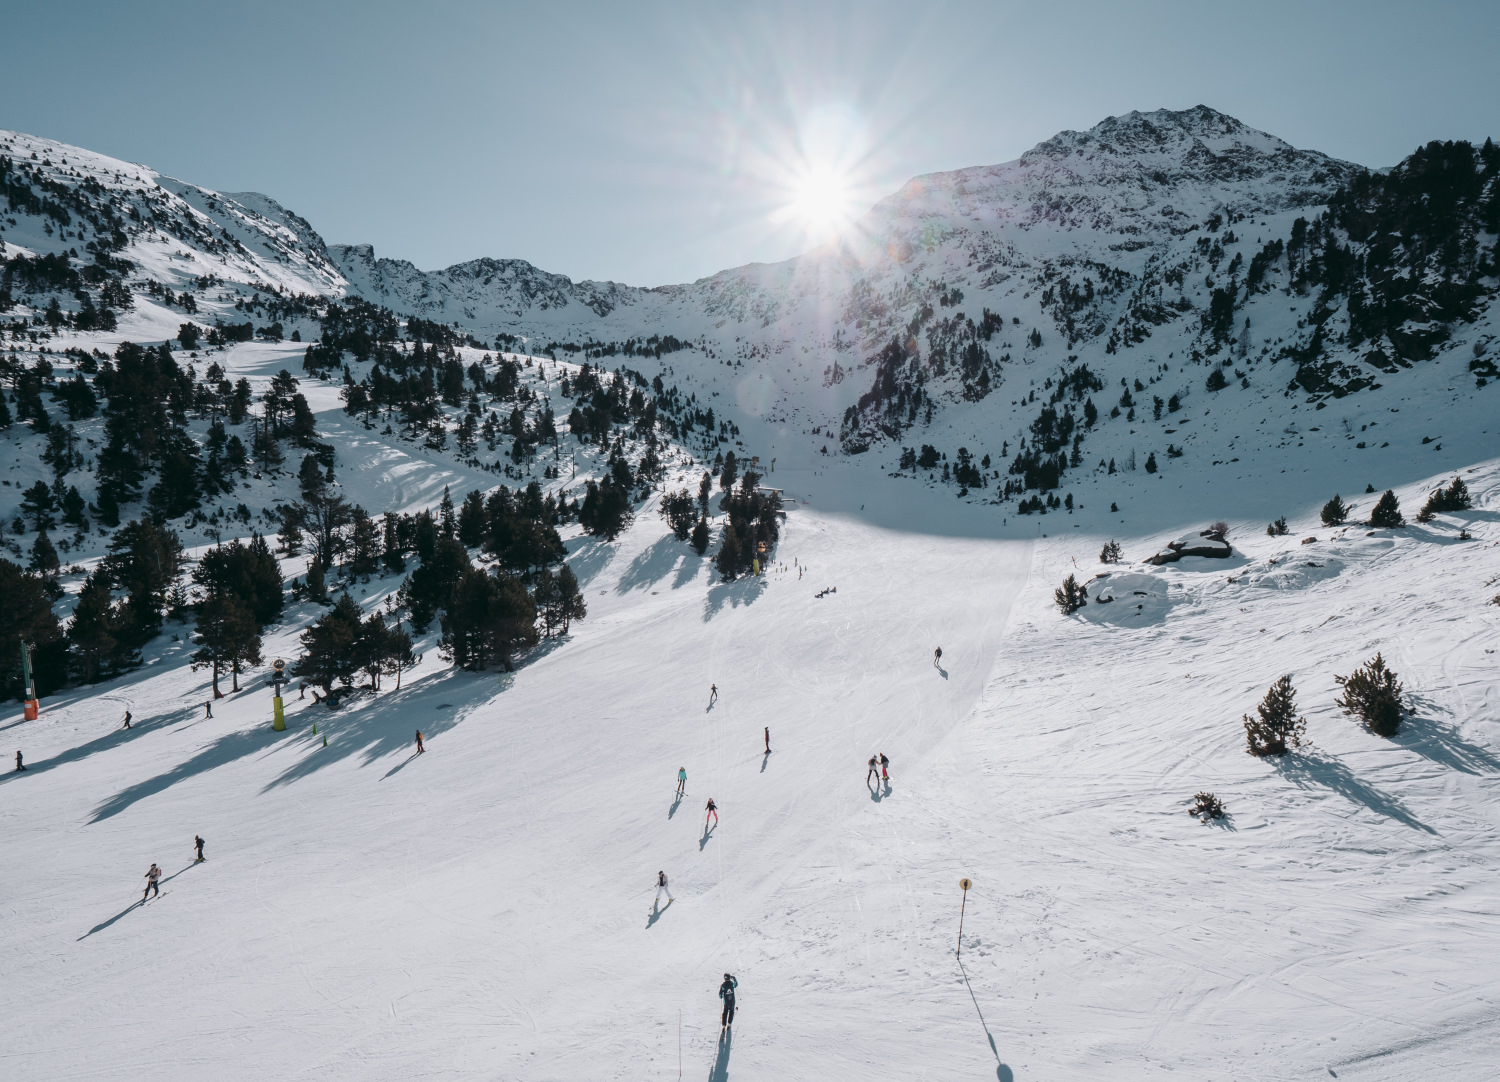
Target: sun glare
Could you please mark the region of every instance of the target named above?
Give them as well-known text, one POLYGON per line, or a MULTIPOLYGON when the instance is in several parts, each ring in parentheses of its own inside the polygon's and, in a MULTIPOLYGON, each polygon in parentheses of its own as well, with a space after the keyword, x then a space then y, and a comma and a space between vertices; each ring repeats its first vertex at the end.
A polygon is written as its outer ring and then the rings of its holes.
POLYGON ((836 233, 848 225, 854 216, 855 204, 850 178, 828 167, 810 169, 794 183, 790 208, 792 215, 810 236, 822 236, 836 233))
POLYGON ((822 243, 845 232, 868 204, 867 155, 863 121, 848 107, 824 107, 807 112, 798 126, 795 142, 778 163, 778 185, 782 190, 782 203, 772 220, 798 230, 809 243, 822 243))

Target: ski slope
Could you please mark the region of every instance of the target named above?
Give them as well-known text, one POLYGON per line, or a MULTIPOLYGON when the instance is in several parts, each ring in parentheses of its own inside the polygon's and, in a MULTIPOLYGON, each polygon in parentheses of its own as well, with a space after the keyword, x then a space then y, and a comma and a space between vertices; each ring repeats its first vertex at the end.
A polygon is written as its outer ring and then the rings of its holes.
MULTIPOLYGON (((1288 538, 1264 538, 1235 523, 1236 558, 1147 569, 1160 592, 1139 616, 1097 605, 1067 620, 1050 604, 1050 589, 1073 564, 1088 568, 1100 535, 1003 540, 989 511, 843 465, 777 471, 793 498, 777 566, 762 580, 722 585, 648 513, 615 545, 570 541, 591 610, 566 643, 545 643, 513 677, 452 672, 431 650, 400 688, 331 712, 293 698, 286 734, 269 731, 269 691, 251 681, 202 719, 207 674, 188 672, 176 642, 135 677, 54 697, 39 723, 6 723, 31 768, 0 783, 9 864, 1 1001, 10 1036, 0 1057, 6 1077, 659 1078, 682 1074, 700 1078, 952 1078, 1245 1077, 1486 1077, 1494 1058, 1496 867, 1500 609, 1481 603, 1497 562, 1500 463, 1465 474, 1481 509, 1402 531, 1324 530, 1307 507, 1288 538), (1406 733, 1385 742, 1335 712, 1332 678, 1382 648, 1420 706, 1406 733), (1238 719, 1281 671, 1293 671, 1315 747, 1277 766, 1246 757, 1238 719), (726 969, 741 979, 735 1038, 720 1043, 714 989, 726 969), (906 530, 838 506, 857 482, 872 503, 901 497, 906 530), (1217 790, 1232 818, 1205 828, 1183 812, 1197 789, 1217 790), (893 759, 890 792, 864 786, 864 759, 880 750, 893 759), (961 875, 973 877, 961 969, 954 957, 961 875), (152 860, 168 872, 160 900, 134 905, 152 860), (667 870, 676 902, 651 916, 656 870, 667 870), (702 804, 712 795, 723 822, 705 837, 702 804), (193 833, 207 838, 208 863, 191 865, 193 833), (688 769, 687 799, 673 803, 676 767, 688 769)), ((288 656, 307 612, 293 609, 266 652, 288 656)), ((1162 538, 1133 537, 1126 556, 1146 556, 1162 538)), ((392 579, 355 588, 376 604, 392 579)))

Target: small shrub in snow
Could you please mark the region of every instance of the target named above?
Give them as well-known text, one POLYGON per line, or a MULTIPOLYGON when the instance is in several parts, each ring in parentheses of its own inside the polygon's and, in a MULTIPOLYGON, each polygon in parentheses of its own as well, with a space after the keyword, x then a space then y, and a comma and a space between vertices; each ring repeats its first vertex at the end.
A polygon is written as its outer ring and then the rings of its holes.
POLYGON ((1295 706, 1295 692, 1289 675, 1283 675, 1269 689, 1257 709, 1258 717, 1242 716, 1247 740, 1247 753, 1260 757, 1285 754, 1289 749, 1301 746, 1306 726, 1305 718, 1297 716, 1295 706))
POLYGON ((1405 521, 1400 511, 1399 502, 1393 491, 1389 489, 1380 498, 1372 511, 1369 521, 1369 526, 1383 528, 1396 528, 1405 526, 1405 521))
POLYGON ((1205 825, 1211 819, 1222 819, 1226 814, 1223 804, 1215 794, 1208 792, 1200 792, 1195 795, 1193 806, 1189 809, 1190 814, 1200 818, 1205 825))
POLYGON ((1216 537, 1221 540, 1226 540, 1230 528, 1228 523, 1222 520, 1218 520, 1210 524, 1206 533, 1207 536, 1216 537))
POLYGON ((1345 524, 1352 509, 1342 500, 1340 495, 1336 494, 1333 498, 1324 505, 1321 511, 1321 521, 1328 526, 1336 526, 1345 524))
POLYGON ((1335 677, 1336 682, 1343 688, 1343 694, 1335 701, 1343 710, 1361 719, 1373 733, 1388 737, 1396 736, 1405 710, 1403 699, 1403 687, 1394 673, 1386 667, 1381 654, 1377 655, 1354 673, 1346 677, 1335 677))
POLYGON ((1287 534, 1289 530, 1286 518, 1284 516, 1267 525, 1266 531, 1269 536, 1283 536, 1287 534))
POLYGON ((1149 455, 1144 465, 1145 471, 1149 474, 1156 474, 1158 467, 1157 462, 1153 450, 1149 455))
POLYGON ((1208 376, 1206 380, 1206 389, 1210 392, 1215 392, 1222 389, 1227 386, 1228 381, 1222 369, 1216 367, 1208 376))
POLYGON ((1440 488, 1432 492, 1423 507, 1416 516, 1418 522, 1423 523, 1429 522, 1436 513, 1469 510, 1472 505, 1471 497, 1464 482, 1456 476, 1446 489, 1440 488))
POLYGON ((1122 552, 1121 547, 1118 542, 1112 539, 1101 549, 1100 560, 1103 563, 1117 563, 1121 561, 1122 557, 1122 552))
POLYGON ((1077 581, 1075 575, 1069 574, 1061 586, 1054 591, 1054 599, 1061 612, 1065 615, 1070 615, 1087 604, 1087 595, 1085 589, 1077 581))

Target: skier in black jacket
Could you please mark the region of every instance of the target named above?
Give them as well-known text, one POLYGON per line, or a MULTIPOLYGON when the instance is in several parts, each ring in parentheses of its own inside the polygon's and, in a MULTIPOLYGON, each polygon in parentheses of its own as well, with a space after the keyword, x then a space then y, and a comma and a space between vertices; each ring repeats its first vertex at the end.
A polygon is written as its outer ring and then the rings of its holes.
POLYGON ((724 980, 719 989, 719 996, 723 1001, 723 1009, 721 1015, 721 1029, 732 1024, 735 1011, 735 990, 737 986, 737 979, 728 973, 724 973, 724 980))

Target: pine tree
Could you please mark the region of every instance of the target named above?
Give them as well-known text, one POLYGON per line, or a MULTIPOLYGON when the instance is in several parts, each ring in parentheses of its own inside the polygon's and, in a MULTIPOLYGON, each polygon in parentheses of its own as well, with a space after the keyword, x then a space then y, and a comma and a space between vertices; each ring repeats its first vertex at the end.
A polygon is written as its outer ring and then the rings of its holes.
POLYGON ((1468 510, 1472 505, 1471 497, 1465 483, 1459 478, 1455 477, 1447 489, 1440 488, 1433 491, 1416 517, 1418 522, 1423 523, 1429 522, 1438 513, 1468 510))
POLYGON ((1153 451, 1149 453, 1144 466, 1145 471, 1149 474, 1156 474, 1158 467, 1157 462, 1153 451))
POLYGON ((1340 495, 1337 494, 1323 506, 1320 517, 1324 525, 1332 527, 1344 524, 1347 520, 1352 508, 1343 501, 1340 495))
POLYGON ((217 685, 221 669, 227 666, 232 674, 232 690, 238 692, 237 677, 242 665, 259 663, 261 642, 255 619, 247 606, 234 596, 225 594, 206 599, 197 606, 197 619, 193 643, 200 648, 191 657, 192 669, 208 667, 212 670, 212 692, 215 699, 223 697, 217 685))
POLYGON ((1289 749, 1301 746, 1306 726, 1305 718, 1295 715, 1295 692, 1289 675, 1283 675, 1269 689, 1257 709, 1258 718, 1245 714, 1242 719, 1247 739, 1247 752, 1258 757, 1285 754, 1289 749))
POLYGON ((448 486, 445 486, 440 506, 439 519, 440 532, 444 537, 451 538, 456 535, 456 524, 455 511, 448 486))
POLYGON ((694 501, 690 493, 685 490, 678 492, 671 492, 663 496, 660 507, 660 514, 669 524, 678 541, 687 541, 697 517, 694 501))
POLYGON ((710 541, 710 531, 706 519, 700 516, 692 531, 690 543, 700 557, 705 553, 710 541))
POLYGON ((300 640, 305 654, 292 665, 292 674, 322 688, 326 694, 331 693, 335 684, 351 687, 362 663, 356 648, 361 635, 361 611, 347 593, 342 593, 332 608, 310 627, 301 633, 300 640))
POLYGON ((380 567, 381 543, 380 531, 363 507, 355 506, 351 511, 351 525, 349 541, 350 573, 355 576, 366 577, 378 573, 380 567))
POLYGON ((0 671, 9 675, 3 685, 7 694, 16 695, 20 688, 19 644, 23 641, 35 648, 32 655, 34 675, 38 692, 44 694, 62 685, 66 678, 66 653, 63 633, 52 607, 52 599, 48 584, 39 576, 25 572, 19 565, 7 559, 0 558, 0 596, 5 599, 6 619, 0 623, 0 671))
POLYGON ((1069 574, 1061 586, 1054 591, 1054 600, 1061 612, 1065 615, 1070 615, 1087 604, 1087 596, 1086 589, 1077 582, 1075 575, 1069 574))
POLYGON ((1122 552, 1121 547, 1118 542, 1113 539, 1102 548, 1100 556, 1100 561, 1104 563, 1119 563, 1122 557, 1122 552))
POLYGON ((1401 513, 1398 500, 1393 491, 1388 488, 1377 502, 1371 513, 1369 525, 1378 528, 1397 528, 1405 526, 1405 520, 1401 513))
POLYGON ((87 576, 80 591, 77 604, 67 631, 67 637, 73 656, 82 667, 82 678, 85 683, 94 683, 115 661, 118 640, 115 633, 121 615, 114 601, 108 577, 102 570, 96 569, 87 576))
POLYGON ((466 495, 460 507, 458 518, 457 532, 459 539, 466 547, 473 548, 479 547, 483 543, 486 521, 484 495, 477 490, 473 490, 466 495))
POLYGON ((1372 732, 1387 737, 1396 736, 1405 711, 1403 686, 1398 680, 1396 674, 1387 668, 1381 654, 1377 652, 1375 656, 1349 677, 1336 676, 1335 680, 1344 690, 1336 702, 1345 712, 1361 718, 1372 732))
POLYGON ((562 620, 562 632, 567 635, 572 620, 581 620, 587 617, 587 606, 576 576, 569 565, 563 564, 557 575, 556 590, 559 610, 562 620))
POLYGON ((20 507, 23 515, 31 518, 34 530, 43 531, 52 528, 55 524, 56 499, 46 482, 39 480, 24 492, 20 507))
POLYGON ((739 573, 741 561, 741 548, 732 523, 726 523, 720 549, 715 559, 715 565, 724 582, 733 581, 739 573))
POLYGON ((49 578, 54 577, 60 569, 60 561, 55 548, 48 536, 47 530, 43 529, 37 534, 31 550, 29 569, 49 578))

